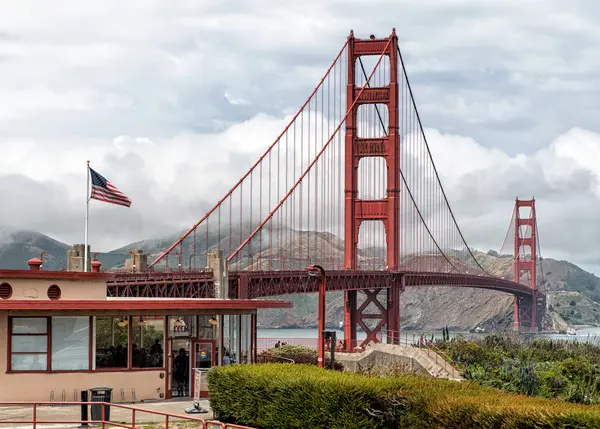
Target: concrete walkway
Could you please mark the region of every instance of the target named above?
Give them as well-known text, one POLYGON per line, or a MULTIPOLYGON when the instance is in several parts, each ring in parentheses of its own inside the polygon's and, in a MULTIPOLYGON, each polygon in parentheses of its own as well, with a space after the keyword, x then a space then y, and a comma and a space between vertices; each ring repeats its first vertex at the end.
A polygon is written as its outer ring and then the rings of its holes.
MULTIPOLYGON (((194 406, 191 398, 164 401, 148 402, 132 404, 121 404, 137 408, 136 415, 136 427, 142 423, 165 422, 164 416, 144 412, 139 410, 147 410, 191 417, 198 417, 204 419, 212 419, 212 413, 207 400, 202 400, 199 405, 210 412, 199 414, 186 414, 185 409, 194 406)), ((56 405, 54 406, 40 406, 37 410, 37 420, 58 421, 79 421, 81 417, 81 406, 66 406, 56 405)), ((0 428, 23 429, 30 429, 33 425, 25 423, 2 423, 7 420, 32 420, 32 406, 12 406, 10 407, 0 407, 0 428)), ((117 423, 126 424, 131 424, 132 416, 132 410, 112 406, 110 410, 110 420, 117 423)), ((43 429, 76 428, 80 424, 63 424, 39 423, 36 428, 43 429)), ((184 421, 173 417, 168 421, 184 421)))

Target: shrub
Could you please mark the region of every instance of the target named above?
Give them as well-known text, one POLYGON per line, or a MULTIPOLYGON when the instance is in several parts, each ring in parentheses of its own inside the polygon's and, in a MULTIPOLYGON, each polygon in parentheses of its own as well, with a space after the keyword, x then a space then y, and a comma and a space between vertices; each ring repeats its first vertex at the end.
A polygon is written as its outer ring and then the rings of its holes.
MULTIPOLYGON (((265 364, 261 365, 235 365, 212 368, 208 374, 211 406, 219 420, 260 428, 278 429, 311 428, 353 429, 374 428, 482 428, 524 429, 531 428, 600 428, 600 407, 574 404, 546 399, 513 395, 469 382, 460 382, 407 375, 391 377, 370 377, 354 373, 323 370, 312 365, 265 364)), ((574 395, 583 393, 573 391, 574 395)))
POLYGON ((537 338, 526 342, 517 337, 492 335, 483 339, 454 339, 438 344, 458 362, 457 366, 464 371, 465 377, 483 385, 523 394, 561 399, 573 402, 592 403, 600 403, 600 347, 593 344, 573 341, 560 341, 543 338, 537 338), (599 381, 595 383, 589 379, 599 381))
MULTIPOLYGON (((318 353, 316 349, 301 346, 291 345, 283 345, 277 348, 273 348, 263 351, 258 356, 259 363, 280 363, 284 360, 289 360, 297 364, 307 364, 318 365, 318 353)), ((343 370, 343 366, 340 362, 335 362, 335 370, 343 370)), ((330 358, 330 353, 325 353, 326 362, 328 362, 330 358)))

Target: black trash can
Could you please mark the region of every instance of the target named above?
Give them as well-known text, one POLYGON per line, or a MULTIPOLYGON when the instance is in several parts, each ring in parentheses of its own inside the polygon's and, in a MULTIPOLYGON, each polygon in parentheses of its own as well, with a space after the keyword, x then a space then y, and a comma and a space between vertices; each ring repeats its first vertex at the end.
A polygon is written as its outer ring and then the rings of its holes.
MULTIPOLYGON (((108 388, 92 388, 88 390, 91 392, 91 398, 90 402, 104 402, 108 403, 111 401, 112 391, 114 389, 108 388)), ((102 415, 102 404, 92 404, 91 409, 91 421, 101 421, 103 416, 102 415)), ((106 405, 104 407, 104 421, 110 421, 110 406, 106 405)))

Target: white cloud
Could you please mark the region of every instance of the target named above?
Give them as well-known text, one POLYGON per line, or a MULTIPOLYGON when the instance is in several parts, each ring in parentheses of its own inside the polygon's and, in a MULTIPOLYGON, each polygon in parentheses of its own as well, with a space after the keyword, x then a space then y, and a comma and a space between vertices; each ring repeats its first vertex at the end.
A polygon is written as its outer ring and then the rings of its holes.
POLYGON ((82 241, 85 160, 134 199, 130 210, 93 203, 91 238, 102 250, 189 226, 228 189, 281 131, 293 113, 311 91, 352 28, 359 37, 386 35, 395 26, 432 149, 458 218, 472 245, 494 248, 503 237, 515 197, 537 196, 544 255, 564 257, 600 268, 600 254, 595 250, 598 233, 596 215, 600 209, 600 106, 598 102, 600 55, 600 7, 596 1, 517 1, 433 0, 417 3, 406 0, 280 2, 276 0, 181 1, 174 4, 144 1, 83 3, 72 0, 59 0, 45 6, 31 0, 4 2, 0 7, 0 193, 11 204, 0 212, 0 225, 37 229, 69 242, 82 241))

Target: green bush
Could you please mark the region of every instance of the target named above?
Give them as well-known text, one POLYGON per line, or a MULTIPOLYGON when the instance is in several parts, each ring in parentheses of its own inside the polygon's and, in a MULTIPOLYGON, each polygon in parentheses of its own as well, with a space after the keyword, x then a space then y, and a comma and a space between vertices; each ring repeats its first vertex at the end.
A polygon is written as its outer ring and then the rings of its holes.
POLYGON ((511 392, 558 399, 589 404, 600 403, 600 347, 594 344, 572 341, 559 341, 542 338, 525 341, 517 337, 492 335, 481 339, 470 339, 454 338, 449 341, 439 341, 437 345, 457 362, 456 366, 463 371, 466 377, 483 385, 502 389, 511 392))
POLYGON ((216 417, 225 422, 270 429, 319 428, 343 429, 412 428, 467 429, 474 428, 522 429, 545 428, 600 428, 600 407, 514 395, 468 382, 459 382, 406 375, 391 377, 372 377, 348 372, 328 371, 309 365, 264 364, 260 365, 235 365, 213 368, 208 374, 210 403, 216 417))
MULTIPOLYGON (((287 360, 292 361, 297 364, 307 364, 318 365, 318 353, 316 349, 310 348, 304 346, 290 345, 282 345, 282 346, 265 350, 258 355, 258 363, 282 363, 282 361, 287 360)), ((336 370, 343 370, 343 365, 336 361, 334 364, 336 370)), ((326 362, 329 362, 330 357, 330 353, 326 352, 325 355, 326 362)))

